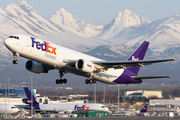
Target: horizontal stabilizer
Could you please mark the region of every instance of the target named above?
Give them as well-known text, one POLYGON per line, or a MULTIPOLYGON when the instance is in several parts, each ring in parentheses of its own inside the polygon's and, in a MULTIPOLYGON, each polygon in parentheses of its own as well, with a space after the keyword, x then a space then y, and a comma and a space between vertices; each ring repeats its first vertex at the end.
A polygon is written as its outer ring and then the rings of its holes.
POLYGON ((150 79, 163 78, 171 78, 171 76, 131 76, 132 79, 140 80, 141 79, 150 79))

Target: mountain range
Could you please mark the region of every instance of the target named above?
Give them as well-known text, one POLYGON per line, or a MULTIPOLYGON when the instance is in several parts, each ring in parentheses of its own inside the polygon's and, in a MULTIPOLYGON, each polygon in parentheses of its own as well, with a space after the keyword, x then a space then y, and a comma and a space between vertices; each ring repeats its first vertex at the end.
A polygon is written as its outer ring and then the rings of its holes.
MULTIPOLYGON (((125 60, 143 41, 147 41, 151 43, 150 44, 148 51, 146 59, 157 59, 174 57, 178 60, 172 64, 179 64, 180 52, 180 14, 175 14, 169 17, 157 20, 158 21, 148 21, 144 16, 139 16, 127 9, 124 10, 118 13, 117 16, 105 25, 95 26, 89 24, 77 18, 63 8, 60 9, 53 14, 49 19, 44 17, 42 14, 24 0, 19 0, 16 4, 12 3, 4 8, 0 8, 0 45, 1 49, 0 54, 0 65, 2 73, 6 73, 4 69, 10 68, 10 70, 14 70, 11 64, 13 58, 8 50, 4 47, 4 39, 10 35, 14 33, 23 33, 38 37, 38 38, 46 40, 76 50, 87 53, 94 56, 104 59, 109 60, 125 60)), ((25 59, 20 58, 21 61, 24 61, 25 59)), ((20 69, 22 69, 18 67, 15 71, 20 69)), ((2 75, 0 78, 5 79, 2 75)))

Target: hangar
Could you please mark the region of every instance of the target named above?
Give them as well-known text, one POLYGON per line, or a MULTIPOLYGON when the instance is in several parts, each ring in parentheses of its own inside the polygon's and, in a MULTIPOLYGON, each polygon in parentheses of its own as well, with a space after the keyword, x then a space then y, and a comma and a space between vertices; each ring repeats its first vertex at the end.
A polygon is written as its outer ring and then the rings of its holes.
POLYGON ((152 91, 148 90, 150 91, 146 90, 139 90, 135 91, 126 91, 124 92, 124 96, 122 97, 127 98, 144 98, 142 97, 148 98, 153 97, 162 98, 162 91, 152 91))

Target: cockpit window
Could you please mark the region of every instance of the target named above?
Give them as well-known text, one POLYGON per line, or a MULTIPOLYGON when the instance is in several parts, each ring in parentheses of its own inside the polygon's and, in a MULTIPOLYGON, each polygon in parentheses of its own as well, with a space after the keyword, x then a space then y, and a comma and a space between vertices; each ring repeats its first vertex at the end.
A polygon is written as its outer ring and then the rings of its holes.
POLYGON ((107 106, 102 106, 102 108, 107 108, 107 106))
POLYGON ((11 107, 13 109, 18 107, 11 107))
POLYGON ((17 36, 9 36, 9 38, 13 38, 18 39, 20 38, 17 36))

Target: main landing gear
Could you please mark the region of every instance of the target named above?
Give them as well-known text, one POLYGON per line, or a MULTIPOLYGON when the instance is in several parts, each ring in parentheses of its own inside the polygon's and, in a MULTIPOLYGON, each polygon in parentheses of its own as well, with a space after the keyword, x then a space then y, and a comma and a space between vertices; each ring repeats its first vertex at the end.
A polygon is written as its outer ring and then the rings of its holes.
POLYGON ((86 78, 85 83, 88 84, 96 83, 96 80, 94 79, 87 79, 86 78))
POLYGON ((62 79, 62 78, 66 72, 62 70, 59 70, 60 77, 60 81, 59 79, 56 80, 56 84, 64 84, 62 83, 66 84, 67 83, 67 79, 62 79))
POLYGON ((14 61, 13 59, 13 64, 18 64, 17 55, 18 54, 14 52, 12 53, 14 58, 16 59, 14 61))

